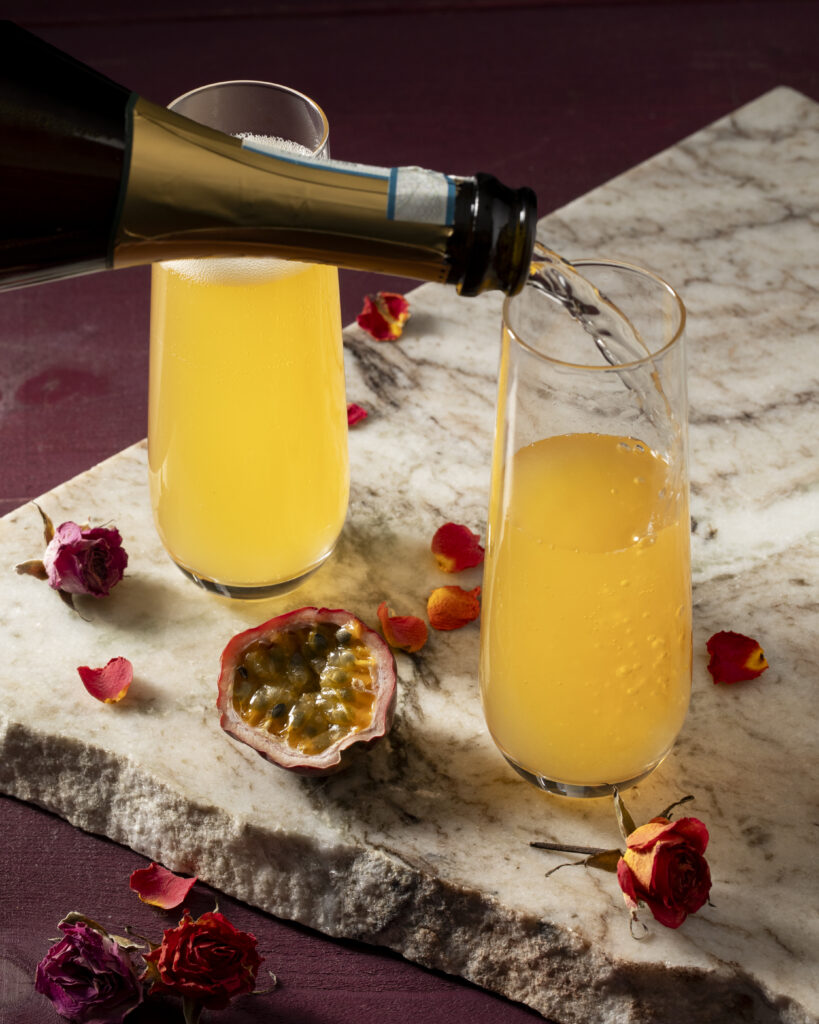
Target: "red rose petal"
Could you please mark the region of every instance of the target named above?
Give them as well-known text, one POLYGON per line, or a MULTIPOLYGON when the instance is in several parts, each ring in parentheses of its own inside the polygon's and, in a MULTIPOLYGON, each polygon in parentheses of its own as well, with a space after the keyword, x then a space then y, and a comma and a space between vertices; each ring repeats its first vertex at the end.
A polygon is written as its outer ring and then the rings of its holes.
POLYGON ((706 645, 710 656, 708 667, 715 683, 732 683, 756 678, 769 667, 762 648, 756 640, 735 632, 723 631, 715 634, 708 640, 706 645))
POLYGON ((429 595, 427 606, 427 612, 430 624, 435 630, 446 631, 458 629, 476 619, 480 613, 479 597, 481 590, 480 585, 469 592, 458 586, 446 586, 437 588, 429 595))
POLYGON ((186 898, 197 879, 181 877, 158 864, 152 862, 149 867, 135 870, 130 877, 130 888, 135 891, 142 902, 165 909, 171 909, 180 905, 186 898))
POLYGON ((86 666, 77 667, 77 670, 86 689, 96 699, 106 703, 116 702, 122 699, 127 692, 133 679, 133 666, 127 658, 121 657, 114 657, 103 668, 93 668, 86 666))
POLYGON ((480 538, 465 526, 450 522, 445 524, 437 530, 432 540, 431 549, 441 570, 448 573, 457 572, 482 564, 484 557, 484 549, 479 542, 480 538))
POLYGON ((401 336, 404 326, 410 315, 408 301, 399 293, 379 292, 365 297, 362 311, 357 317, 357 323, 375 339, 381 341, 396 340, 401 336))
POLYGON ((423 620, 415 616, 390 616, 386 602, 382 602, 377 609, 377 614, 381 624, 382 632, 388 644, 392 647, 404 650, 410 653, 415 653, 425 645, 428 637, 427 627, 423 620))
POLYGON ((347 403, 347 417, 348 427, 351 427, 362 420, 368 417, 368 411, 361 406, 354 403, 347 403))

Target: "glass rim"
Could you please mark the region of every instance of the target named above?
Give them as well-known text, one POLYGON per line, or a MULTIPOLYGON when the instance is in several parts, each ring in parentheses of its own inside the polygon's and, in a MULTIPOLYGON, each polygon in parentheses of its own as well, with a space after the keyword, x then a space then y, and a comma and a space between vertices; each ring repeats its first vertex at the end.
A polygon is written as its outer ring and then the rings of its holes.
POLYGON ((166 105, 168 110, 175 111, 176 105, 193 96, 216 88, 236 85, 243 86, 247 85, 260 86, 286 93, 303 101, 317 112, 321 120, 322 132, 319 143, 311 149, 311 156, 315 156, 327 146, 329 138, 329 121, 322 107, 308 95, 292 87, 277 83, 262 80, 246 79, 233 79, 204 84, 179 95, 166 105))
POLYGON ((664 290, 674 301, 679 313, 679 322, 670 339, 659 348, 635 360, 602 365, 569 362, 547 354, 525 340, 511 325, 510 314, 512 304, 523 292, 508 296, 504 300, 502 310, 502 324, 509 336, 520 346, 539 359, 556 366, 591 372, 616 373, 641 367, 663 356, 681 340, 686 326, 687 313, 685 305, 680 295, 670 284, 657 274, 646 268, 621 260, 602 257, 582 257, 571 261, 571 267, 596 266, 623 269, 650 279, 664 290))

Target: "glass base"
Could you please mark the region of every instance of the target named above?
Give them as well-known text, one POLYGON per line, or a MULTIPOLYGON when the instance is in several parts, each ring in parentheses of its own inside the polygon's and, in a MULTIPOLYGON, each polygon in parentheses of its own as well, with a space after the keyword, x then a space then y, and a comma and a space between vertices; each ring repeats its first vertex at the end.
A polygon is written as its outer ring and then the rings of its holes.
POLYGON ((182 565, 174 560, 174 563, 186 577, 198 586, 207 591, 227 598, 243 600, 258 600, 283 595, 295 589, 299 586, 321 567, 332 552, 332 548, 320 561, 296 578, 275 583, 247 587, 224 584, 198 574, 182 565))
POLYGON ((548 779, 540 775, 531 772, 521 766, 501 751, 505 759, 516 772, 528 782, 545 791, 557 795, 575 798, 589 798, 609 796, 613 794, 614 790, 622 791, 638 783, 652 773, 659 763, 655 764, 640 774, 627 780, 596 785, 574 785, 548 779))

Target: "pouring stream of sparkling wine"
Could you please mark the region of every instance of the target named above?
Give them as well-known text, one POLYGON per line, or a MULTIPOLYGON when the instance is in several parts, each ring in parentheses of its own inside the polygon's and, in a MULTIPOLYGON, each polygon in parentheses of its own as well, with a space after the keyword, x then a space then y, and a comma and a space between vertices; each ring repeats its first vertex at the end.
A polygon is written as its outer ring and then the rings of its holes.
MULTIPOLYGON (((565 309, 591 338, 606 362, 615 367, 642 359, 651 354, 649 348, 627 316, 589 281, 569 262, 539 242, 536 242, 527 287, 533 287, 565 309)), ((671 411, 652 360, 634 367, 622 367, 616 371, 624 386, 636 392, 650 421, 656 426, 667 423, 671 411)), ((577 362, 585 362, 579 354, 577 362)))

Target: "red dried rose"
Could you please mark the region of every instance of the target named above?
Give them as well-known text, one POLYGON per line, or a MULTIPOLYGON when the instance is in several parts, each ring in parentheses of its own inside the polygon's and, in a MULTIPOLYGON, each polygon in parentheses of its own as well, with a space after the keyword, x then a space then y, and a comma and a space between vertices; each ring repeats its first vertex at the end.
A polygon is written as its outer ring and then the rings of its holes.
POLYGON ((357 423, 367 418, 368 414, 367 410, 360 406, 354 403, 347 403, 347 417, 348 427, 351 427, 357 423))
POLYGON ((180 905, 186 898, 197 879, 178 876, 162 866, 152 862, 149 867, 135 870, 130 876, 129 885, 142 902, 165 909, 171 909, 180 905))
POLYGON ((378 607, 377 613, 381 626, 383 635, 391 647, 401 649, 413 654, 421 649, 427 641, 428 635, 427 627, 423 620, 415 616, 390 616, 386 602, 382 602, 378 607))
POLYGON ((714 683, 732 683, 756 678, 769 667, 762 648, 756 640, 738 633, 729 631, 723 631, 715 634, 708 640, 706 646, 711 658, 707 667, 713 678, 714 683))
POLYGON ((381 291, 365 297, 362 311, 357 317, 357 323, 375 339, 380 341, 396 340, 401 336, 404 325, 410 316, 409 303, 401 294, 381 291))
POLYGON ((484 548, 479 544, 480 539, 478 535, 471 532, 466 526, 449 522, 440 527, 433 536, 431 549, 441 570, 448 573, 458 572, 481 564, 484 558, 484 548))
POLYGON ((234 997, 253 991, 262 959, 257 952, 255 935, 237 930, 220 912, 207 912, 194 921, 186 908, 178 926, 164 931, 162 943, 144 956, 148 966, 148 976, 153 982, 151 991, 171 990, 189 1000, 211 1009, 224 1009, 234 997))
POLYGON ((673 822, 664 817, 658 817, 631 832, 627 838, 627 850, 617 863, 617 877, 627 905, 633 912, 639 903, 645 903, 656 920, 668 928, 678 928, 688 916, 701 908, 707 900, 711 886, 709 867, 703 855, 708 844, 709 836, 706 826, 696 818, 683 818, 673 822))
POLYGON ((107 703, 117 702, 123 698, 127 692, 133 679, 133 666, 127 658, 121 657, 116 657, 109 660, 103 668, 93 668, 86 666, 81 666, 76 669, 87 691, 98 700, 107 703))
POLYGON ((480 613, 479 597, 481 590, 480 585, 469 592, 458 586, 447 586, 434 589, 427 600, 427 612, 430 625, 435 629, 441 631, 455 630, 476 619, 480 613))

